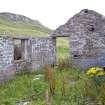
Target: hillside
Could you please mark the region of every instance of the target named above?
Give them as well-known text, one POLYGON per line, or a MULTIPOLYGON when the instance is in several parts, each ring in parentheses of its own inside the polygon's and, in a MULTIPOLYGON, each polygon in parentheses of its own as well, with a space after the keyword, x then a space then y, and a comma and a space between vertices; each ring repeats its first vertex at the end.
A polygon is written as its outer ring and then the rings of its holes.
POLYGON ((52 31, 43 25, 37 20, 33 20, 25 16, 11 13, 5 12, 2 13, 0 13, 0 35, 8 35, 6 34, 15 35, 23 35, 38 36, 48 36, 48 34, 52 31))

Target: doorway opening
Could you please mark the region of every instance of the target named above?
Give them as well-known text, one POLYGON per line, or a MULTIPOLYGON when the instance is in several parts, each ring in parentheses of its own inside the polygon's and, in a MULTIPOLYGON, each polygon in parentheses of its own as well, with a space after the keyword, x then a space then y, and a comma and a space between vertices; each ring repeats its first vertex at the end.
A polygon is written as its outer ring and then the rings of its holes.
POLYGON ((58 37, 60 38, 56 38, 56 57, 57 63, 60 61, 69 60, 69 54, 70 56, 69 51, 70 53, 69 48, 69 38, 67 37, 58 37))

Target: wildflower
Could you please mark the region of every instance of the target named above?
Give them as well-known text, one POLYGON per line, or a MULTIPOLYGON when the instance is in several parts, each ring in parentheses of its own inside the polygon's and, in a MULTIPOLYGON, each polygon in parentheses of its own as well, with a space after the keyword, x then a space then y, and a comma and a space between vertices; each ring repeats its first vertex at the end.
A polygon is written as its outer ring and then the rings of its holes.
POLYGON ((101 71, 97 73, 97 76, 104 76, 105 74, 103 71, 101 71))
POLYGON ((105 72, 103 68, 99 67, 91 67, 93 68, 89 68, 88 72, 87 70, 87 75, 92 76, 101 76, 105 75, 105 72))
POLYGON ((93 68, 89 68, 87 72, 87 76, 88 74, 90 78, 91 76, 92 84, 93 84, 97 86, 99 86, 103 85, 104 82, 105 84, 105 67, 91 67, 93 68))

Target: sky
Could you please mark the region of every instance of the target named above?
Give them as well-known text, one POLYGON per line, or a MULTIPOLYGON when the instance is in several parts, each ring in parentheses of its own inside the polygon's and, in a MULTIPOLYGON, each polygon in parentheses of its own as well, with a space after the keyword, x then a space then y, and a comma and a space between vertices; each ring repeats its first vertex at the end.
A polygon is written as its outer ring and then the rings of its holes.
POLYGON ((31 18, 35 20, 39 20, 42 24, 52 29, 56 29, 59 26, 63 24, 71 17, 80 11, 80 10, 85 9, 89 9, 94 10, 104 15, 105 15, 105 0, 0 0, 0 12, 8 12, 24 15, 31 18))

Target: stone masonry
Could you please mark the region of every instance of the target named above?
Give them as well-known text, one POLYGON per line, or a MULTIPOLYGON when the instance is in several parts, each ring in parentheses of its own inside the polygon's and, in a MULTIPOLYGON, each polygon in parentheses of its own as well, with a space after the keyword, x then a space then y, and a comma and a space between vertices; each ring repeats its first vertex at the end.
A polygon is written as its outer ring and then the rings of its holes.
POLYGON ((2 83, 12 78, 13 78, 13 77, 15 73, 15 69, 13 64, 14 60, 14 52, 13 54, 14 50, 13 39, 9 37, 0 37, 0 83, 2 83))
POLYGON ((64 25, 62 25, 55 30, 51 35, 53 37, 69 37, 70 41, 70 53, 71 57, 70 59, 73 63, 76 66, 74 67, 79 67, 83 69, 87 69, 88 67, 95 66, 105 66, 105 16, 102 15, 92 10, 85 9, 81 11, 68 20, 64 25))
POLYGON ((23 71, 21 70, 26 70, 27 68, 28 72, 32 72, 45 66, 46 65, 54 65, 55 61, 55 57, 56 55, 55 51, 55 47, 53 43, 53 39, 49 37, 50 38, 42 38, 42 37, 40 38, 36 37, 38 38, 34 38, 28 37, 30 38, 24 37, 15 37, 13 38, 5 36, 6 37, 1 36, 3 37, 0 37, 0 83, 2 83, 2 81, 5 81, 12 77, 17 73, 21 73, 23 71), (21 41, 21 45, 20 45, 22 50, 21 51, 21 59, 17 60, 14 59, 14 47, 15 45, 14 40, 19 40, 21 41))
POLYGON ((35 69, 36 67, 36 69, 46 65, 54 65, 55 61, 55 59, 54 59, 56 55, 55 56, 56 52, 55 54, 55 48, 53 44, 53 40, 50 38, 33 38, 31 41, 31 51, 32 49, 31 55, 32 65, 32 69, 35 69))

